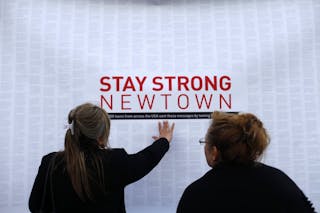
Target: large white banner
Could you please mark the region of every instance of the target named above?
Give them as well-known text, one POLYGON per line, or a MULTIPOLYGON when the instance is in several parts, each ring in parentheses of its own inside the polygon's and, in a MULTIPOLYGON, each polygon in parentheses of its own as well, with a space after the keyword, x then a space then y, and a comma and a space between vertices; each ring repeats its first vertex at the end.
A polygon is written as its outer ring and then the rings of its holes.
POLYGON ((166 119, 176 123, 176 129, 170 149, 158 166, 144 178, 126 188, 126 206, 128 212, 174 212, 184 189, 208 170, 202 148, 197 141, 204 136, 210 120, 208 115, 214 110, 233 111, 247 111, 257 114, 266 125, 272 140, 263 161, 284 171, 294 180, 314 203, 319 212, 320 205, 320 108, 320 1, 304 0, 217 1, 201 0, 0 0, 0 133, 0 212, 28 212, 27 204, 32 185, 42 156, 50 152, 63 149, 65 129, 63 129, 69 110, 79 104, 89 101, 100 105, 107 110, 112 118, 110 142, 111 147, 123 147, 130 153, 136 152, 152 143, 152 136, 156 134, 158 119, 166 119))

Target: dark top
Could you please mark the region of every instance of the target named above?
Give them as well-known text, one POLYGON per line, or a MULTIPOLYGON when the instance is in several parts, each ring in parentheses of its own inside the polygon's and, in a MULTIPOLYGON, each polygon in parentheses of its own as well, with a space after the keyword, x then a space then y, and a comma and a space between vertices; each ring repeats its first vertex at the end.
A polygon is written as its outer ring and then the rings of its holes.
MULTIPOLYGON (((110 188, 109 192, 105 195, 101 197, 95 202, 82 202, 75 192, 73 188, 69 177, 64 166, 60 166, 53 171, 52 178, 52 193, 51 192, 49 188, 50 184, 46 184, 45 206, 44 209, 47 213, 51 208, 51 203, 54 202, 55 212, 88 212, 92 213, 109 212, 125 212, 124 197, 124 188, 125 186, 142 178, 154 168, 165 154, 169 148, 169 144, 166 138, 160 138, 152 144, 138 153, 129 155, 124 149, 114 149, 98 150, 99 154, 103 156, 103 162, 105 178, 108 181, 110 188), (53 199, 51 199, 51 194, 53 195, 53 199)), ((55 154, 51 153, 42 158, 41 164, 33 186, 29 200, 29 208, 31 212, 38 212, 40 208, 44 191, 45 179, 50 161, 55 154)))
POLYGON ((196 212, 203 213, 217 213, 221 212, 226 213, 232 212, 255 213, 305 213, 314 212, 311 202, 307 198, 294 182, 285 174, 281 171, 275 168, 259 163, 249 166, 244 166, 226 165, 220 164, 209 171, 202 177, 194 182, 186 188, 182 196, 177 209, 177 213, 192 213, 196 212))

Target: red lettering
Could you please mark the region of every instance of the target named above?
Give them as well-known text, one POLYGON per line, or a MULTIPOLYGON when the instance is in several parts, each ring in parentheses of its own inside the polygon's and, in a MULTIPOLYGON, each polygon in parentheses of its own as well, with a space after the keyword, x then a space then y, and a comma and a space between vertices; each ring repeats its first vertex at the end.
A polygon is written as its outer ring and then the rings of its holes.
POLYGON ((188 91, 189 91, 189 89, 187 85, 189 81, 188 77, 184 76, 178 76, 178 91, 181 91, 181 87, 184 86, 185 90, 188 91))
POLYGON ((111 111, 113 108, 113 96, 111 93, 110 98, 110 102, 108 102, 102 94, 100 97, 100 107, 103 108, 104 108, 103 106, 104 102, 109 108, 111 111))
POLYGON ((136 79, 139 84, 139 91, 143 91, 143 85, 147 78, 148 77, 144 76, 141 81, 138 76, 135 76, 136 79))
POLYGON ((131 89, 132 91, 136 91, 135 87, 132 81, 131 77, 127 77, 127 79, 125 83, 122 91, 128 91, 126 90, 131 89))
POLYGON ((175 76, 166 76, 163 78, 168 79, 168 90, 171 91, 172 91, 172 80, 176 78, 175 76))
POLYGON ((105 77, 101 77, 100 81, 101 85, 107 86, 105 88, 101 87, 100 90, 100 91, 105 92, 109 91, 111 88, 111 86, 107 81, 111 78, 107 76, 103 76, 105 77))
POLYGON ((222 76, 220 79, 220 86, 221 90, 225 91, 230 89, 231 87, 231 78, 228 76, 222 76), (227 79, 226 80, 226 81, 223 80, 227 79))
POLYGON ((168 100, 167 100, 169 95, 170 96, 172 95, 170 94, 160 94, 160 96, 165 96, 165 108, 167 111, 168 107, 168 100))
POLYGON ((152 100, 151 103, 150 103, 148 95, 144 95, 144 98, 142 104, 141 102, 140 95, 136 95, 138 96, 139 106, 140 104, 140 109, 144 109, 144 106, 146 102, 147 102, 147 103, 149 107, 149 109, 153 109, 152 108, 154 101, 155 95, 152 96, 152 100))
POLYGON ((122 94, 121 97, 121 109, 124 110, 131 110, 131 107, 125 107, 124 104, 129 103, 131 102, 123 99, 125 98, 123 97, 131 97, 131 95, 129 94, 122 94))
POLYGON ((230 110, 232 105, 231 94, 229 94, 229 100, 228 104, 227 102, 222 94, 221 93, 219 99, 220 97, 220 102, 219 100, 220 104, 220 109, 222 109, 222 99, 223 101, 227 106, 230 110))
POLYGON ((192 76, 191 82, 191 86, 194 91, 198 91, 202 89, 202 78, 199 76, 194 76, 193 78, 192 76), (198 80, 198 87, 194 86, 196 85, 195 81, 198 80))
POLYGON ((123 79, 123 76, 114 76, 111 78, 116 80, 116 91, 120 91, 120 79, 123 79))
POLYGON ((199 102, 198 96, 199 95, 195 94, 197 104, 199 109, 203 108, 202 107, 203 102, 205 102, 205 104, 207 108, 208 109, 209 109, 211 104, 212 98, 213 95, 211 93, 210 98, 208 102, 207 99, 206 95, 203 94, 201 98, 201 101, 199 102))
POLYGON ((163 84, 162 83, 157 81, 157 79, 161 80, 163 78, 159 76, 157 76, 152 79, 154 80, 152 80, 154 85, 158 85, 160 87, 158 88, 153 87, 152 90, 155 91, 161 91, 163 88, 163 84))
POLYGON ((205 90, 208 91, 209 89, 209 84, 213 90, 216 91, 217 89, 217 76, 213 76, 213 79, 211 79, 207 76, 205 76, 205 90))
POLYGON ((181 109, 187 109, 189 106, 189 98, 186 94, 182 94, 178 96, 178 107, 181 109), (181 97, 185 97, 186 102, 184 107, 182 106, 181 105, 181 97))

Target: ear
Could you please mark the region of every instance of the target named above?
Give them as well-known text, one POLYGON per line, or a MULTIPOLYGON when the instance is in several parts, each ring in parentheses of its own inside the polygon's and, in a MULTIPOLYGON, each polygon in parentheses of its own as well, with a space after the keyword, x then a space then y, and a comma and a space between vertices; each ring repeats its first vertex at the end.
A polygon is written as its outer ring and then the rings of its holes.
POLYGON ((219 152, 218 151, 217 147, 215 146, 213 146, 212 149, 212 156, 215 162, 216 160, 217 162, 219 152))
POLYGON ((218 160, 219 152, 216 146, 212 146, 211 148, 210 146, 210 153, 209 151, 210 155, 210 166, 214 166, 217 162, 218 160))

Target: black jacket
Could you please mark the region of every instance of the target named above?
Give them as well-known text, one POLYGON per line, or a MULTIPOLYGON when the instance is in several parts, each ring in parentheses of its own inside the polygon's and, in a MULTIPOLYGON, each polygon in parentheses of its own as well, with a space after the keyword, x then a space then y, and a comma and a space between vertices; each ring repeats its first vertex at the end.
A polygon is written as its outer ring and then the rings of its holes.
POLYGON ((51 192, 49 183, 45 186, 45 180, 50 161, 55 154, 51 153, 43 157, 40 167, 33 186, 29 200, 29 208, 31 212, 38 212, 40 208, 42 197, 45 196, 45 204, 44 210, 49 212, 52 207, 52 203, 54 202, 55 212, 88 212, 92 213, 99 212, 125 212, 124 195, 124 188, 125 186, 142 178, 156 166, 169 148, 169 143, 165 138, 161 138, 137 154, 128 155, 124 149, 115 149, 99 150, 99 154, 103 156, 104 171, 105 177, 111 190, 105 195, 101 197, 95 202, 82 202, 74 191, 69 177, 64 166, 60 166, 56 169, 54 171, 48 182, 52 181, 52 193, 51 192), (46 194, 44 195, 44 187, 46 187, 46 194), (53 199, 50 195, 53 194, 53 199))
POLYGON ((275 168, 259 163, 249 166, 224 165, 222 164, 218 165, 209 171, 202 177, 187 187, 182 196, 177 209, 177 213, 192 213, 196 212, 203 213, 232 213, 236 212, 251 213, 305 213, 314 212, 311 202, 307 198, 294 182, 285 174, 281 171, 275 168))

